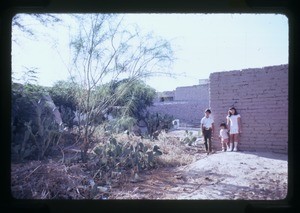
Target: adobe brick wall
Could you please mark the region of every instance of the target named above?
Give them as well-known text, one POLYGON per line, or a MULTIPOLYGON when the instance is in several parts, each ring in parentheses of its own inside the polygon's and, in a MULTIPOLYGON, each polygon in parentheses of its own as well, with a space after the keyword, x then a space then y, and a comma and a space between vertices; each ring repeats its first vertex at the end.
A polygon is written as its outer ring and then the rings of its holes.
POLYGON ((216 127, 214 138, 213 145, 217 150, 221 148, 220 143, 218 139, 219 125, 222 121, 226 121, 225 117, 229 108, 234 105, 241 116, 242 126, 241 142, 239 146, 240 150, 257 151, 269 151, 283 153, 287 153, 288 144, 288 65, 280 65, 254 69, 247 69, 239 71, 217 72, 210 75, 210 82, 209 95, 210 99, 209 104, 213 113, 216 127))
POLYGON ((204 115, 204 111, 209 105, 209 84, 208 83, 204 84, 184 87, 177 87, 175 91, 168 91, 163 93, 164 95, 169 96, 174 96, 174 101, 159 102, 159 98, 156 99, 156 101, 152 107, 148 108, 149 111, 154 113, 155 112, 172 115, 175 119, 179 119, 181 125, 185 123, 189 125, 200 126, 200 120, 204 115))
POLYGON ((168 114, 174 116, 174 119, 179 119, 180 125, 189 124, 189 125, 200 126, 200 121, 201 119, 204 115, 204 111, 207 107, 208 108, 209 103, 208 99, 207 101, 196 101, 192 102, 190 101, 182 102, 184 101, 179 102, 173 101, 175 102, 169 102, 155 103, 153 107, 148 108, 149 112, 156 113, 168 114))
POLYGON ((201 84, 203 85, 198 85, 182 87, 177 87, 175 91, 175 96, 174 100, 179 101, 203 101, 208 103, 209 99, 209 84, 201 84))

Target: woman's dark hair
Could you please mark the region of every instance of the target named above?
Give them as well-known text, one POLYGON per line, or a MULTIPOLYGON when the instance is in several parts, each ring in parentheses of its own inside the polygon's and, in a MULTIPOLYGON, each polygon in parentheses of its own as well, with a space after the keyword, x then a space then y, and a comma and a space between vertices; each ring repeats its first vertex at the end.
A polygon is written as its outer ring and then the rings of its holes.
MULTIPOLYGON (((238 113, 235 107, 230 107, 229 110, 233 110, 231 109, 235 110, 235 111, 234 115, 238 115, 238 113)), ((229 117, 233 114, 229 113, 229 117)))
POLYGON ((227 128, 227 126, 225 122, 222 122, 220 125, 221 128, 223 126, 226 130, 227 128))

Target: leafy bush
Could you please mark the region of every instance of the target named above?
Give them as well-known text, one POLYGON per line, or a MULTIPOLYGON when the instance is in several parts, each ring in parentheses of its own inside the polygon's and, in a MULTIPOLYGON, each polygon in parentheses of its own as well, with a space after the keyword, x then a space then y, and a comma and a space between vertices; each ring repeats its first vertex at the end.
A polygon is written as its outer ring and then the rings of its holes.
POLYGON ((165 130, 167 131, 173 126, 172 121, 174 120, 173 116, 166 114, 154 113, 150 113, 148 112, 145 117, 145 122, 147 125, 148 134, 149 134, 151 138, 155 137, 156 134, 155 133, 162 131, 160 130, 165 130))
POLYGON ((59 106, 59 110, 61 114, 63 122, 70 128, 73 126, 73 120, 75 116, 73 112, 74 111, 76 111, 77 102, 76 97, 76 91, 79 87, 77 85, 71 82, 65 81, 59 81, 54 84, 54 86, 49 89, 49 92, 56 106, 59 106))
POLYGON ((51 146, 58 140, 60 135, 59 128, 53 117, 52 109, 50 109, 39 100, 43 95, 47 94, 46 89, 40 86, 28 84, 25 85, 14 83, 12 85, 12 119, 11 117, 12 135, 11 148, 12 160, 23 160, 27 158, 36 158, 40 159, 43 158, 51 146))

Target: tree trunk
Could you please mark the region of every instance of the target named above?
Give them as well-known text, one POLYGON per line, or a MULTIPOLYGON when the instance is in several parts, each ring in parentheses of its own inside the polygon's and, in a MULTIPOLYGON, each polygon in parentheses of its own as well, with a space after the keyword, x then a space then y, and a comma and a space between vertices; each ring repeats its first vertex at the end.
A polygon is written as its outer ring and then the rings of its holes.
POLYGON ((86 163, 88 159, 87 158, 87 153, 89 146, 89 141, 87 136, 85 136, 84 139, 81 150, 81 158, 83 163, 86 163))

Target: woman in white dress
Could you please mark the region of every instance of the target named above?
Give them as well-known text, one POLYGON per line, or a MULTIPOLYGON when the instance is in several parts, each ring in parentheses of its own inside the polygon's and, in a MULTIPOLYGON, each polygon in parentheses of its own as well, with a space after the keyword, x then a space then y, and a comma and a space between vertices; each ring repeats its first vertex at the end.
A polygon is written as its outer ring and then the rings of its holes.
POLYGON ((231 107, 228 112, 228 116, 226 117, 227 121, 227 124, 230 136, 230 143, 229 150, 226 151, 232 151, 233 148, 233 151, 237 151, 238 144, 240 140, 241 126, 241 117, 240 115, 235 108, 236 107, 231 107))

